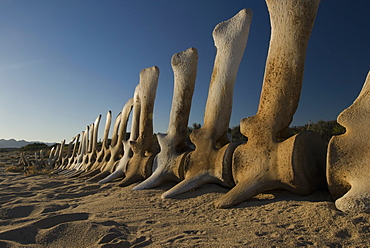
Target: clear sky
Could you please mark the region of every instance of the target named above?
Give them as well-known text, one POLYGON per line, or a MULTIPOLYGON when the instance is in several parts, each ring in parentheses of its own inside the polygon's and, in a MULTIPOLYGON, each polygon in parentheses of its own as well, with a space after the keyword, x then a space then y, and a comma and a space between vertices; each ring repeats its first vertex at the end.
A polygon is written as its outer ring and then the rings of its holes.
MULTIPOLYGON (((247 46, 234 87, 233 111, 229 127, 239 125, 240 119, 255 114, 258 106, 270 33, 269 18, 265 2, 261 0, 216 0, 212 1, 198 0, 99 0, 0 0, 0 138, 34 141, 59 142, 64 139, 69 140, 102 114, 100 130, 104 127, 106 112, 111 109, 114 119, 131 96, 139 80, 139 70, 155 65, 159 67, 160 73, 154 115, 154 132, 167 132, 173 89, 173 74, 170 63, 172 55, 191 47, 197 48, 199 53, 198 72, 189 123, 203 123, 203 116, 215 54, 212 32, 217 24, 230 18, 243 8, 253 9, 253 18, 247 46)), ((370 67, 370 0, 322 0, 319 9, 307 51, 304 80, 299 107, 294 117, 292 125, 300 125, 321 120, 334 120, 340 112, 352 103, 360 91, 370 67)))

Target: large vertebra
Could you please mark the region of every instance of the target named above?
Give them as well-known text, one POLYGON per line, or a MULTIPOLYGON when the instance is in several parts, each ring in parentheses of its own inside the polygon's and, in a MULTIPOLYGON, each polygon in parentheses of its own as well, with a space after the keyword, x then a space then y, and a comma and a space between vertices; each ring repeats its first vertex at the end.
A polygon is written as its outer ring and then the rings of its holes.
POLYGON ((168 129, 167 133, 165 134, 158 133, 157 136, 161 151, 155 156, 153 167, 154 173, 147 179, 132 189, 134 190, 138 190, 155 187, 165 182, 170 181, 180 182, 183 178, 184 158, 191 149, 187 143, 188 133, 187 128, 195 82, 197 69, 198 54, 196 48, 190 48, 185 51, 175 54, 172 58, 172 66, 174 74, 174 91, 168 129))
POLYGON ((120 182, 119 186, 126 186, 135 182, 145 179, 151 175, 153 160, 155 155, 155 151, 153 151, 153 115, 154 103, 158 81, 159 73, 158 67, 154 66, 149 68, 143 69, 140 73, 140 86, 139 90, 140 104, 139 133, 138 138, 134 141, 130 141, 131 148, 133 152, 133 155, 127 163, 125 174, 125 178, 120 182))
POLYGON ((282 0, 278 1, 266 0, 269 12, 272 27, 270 45, 267 59, 263 86, 257 115, 241 120, 240 127, 242 134, 248 137, 248 142, 236 148, 233 157, 232 171, 236 186, 214 203, 216 207, 223 208, 234 205, 250 198, 264 191, 279 188, 283 188, 299 194, 311 194, 319 181, 323 179, 324 174, 320 174, 323 170, 325 163, 326 144, 318 135, 312 132, 298 134, 281 142, 278 141, 291 122, 299 101, 303 75, 306 48, 316 15, 320 0, 282 0))
POLYGON ((369 72, 363 87, 359 95, 352 105, 343 111, 337 118, 338 123, 346 128, 346 133, 342 135, 332 137, 329 143, 327 161, 327 178, 329 189, 335 201, 335 205, 339 210, 349 212, 365 212, 370 213, 370 185, 369 181, 370 171, 370 155, 369 151, 370 143, 370 134, 367 130, 369 129, 370 123, 370 72, 369 72))
POLYGON ((162 195, 163 198, 170 197, 198 187, 207 183, 219 183, 227 187, 232 187, 234 184, 231 174, 231 156, 236 144, 230 144, 227 134, 231 114, 232 104, 233 88, 239 65, 245 49, 249 33, 249 29, 252 17, 252 10, 244 9, 227 21, 221 23, 216 26, 213 32, 213 37, 217 50, 204 116, 204 125, 201 129, 195 130, 191 133, 190 138, 196 147, 194 151, 188 154, 185 162, 184 173, 185 179, 162 195))

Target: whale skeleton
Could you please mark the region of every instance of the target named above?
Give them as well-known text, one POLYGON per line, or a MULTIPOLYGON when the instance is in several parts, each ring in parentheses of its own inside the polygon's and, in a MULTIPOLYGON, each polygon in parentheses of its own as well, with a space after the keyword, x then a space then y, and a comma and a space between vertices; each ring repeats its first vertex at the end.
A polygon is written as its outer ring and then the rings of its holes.
MULTIPOLYGON (((90 178, 86 181, 99 181, 100 184, 124 177, 118 186, 126 186, 144 180, 132 189, 137 190, 152 188, 169 181, 175 181, 176 185, 162 194, 162 198, 167 198, 199 187, 208 183, 217 183, 231 189, 213 203, 216 208, 225 208, 237 204, 265 191, 275 189, 285 189, 301 195, 310 194, 327 181, 329 189, 336 201, 337 208, 344 211, 359 211, 370 212, 370 187, 366 179, 370 172, 365 163, 369 161, 368 150, 368 139, 363 130, 368 129, 369 124, 370 72, 359 96, 352 105, 338 116, 338 122, 347 128, 347 133, 331 139, 329 146, 314 132, 307 131, 291 136, 288 131, 299 101, 302 84, 306 49, 316 15, 320 0, 266 0, 271 22, 271 36, 259 106, 256 115, 242 119, 240 123, 241 133, 249 139, 246 143, 232 142, 227 132, 231 114, 234 83, 247 42, 252 16, 251 10, 244 9, 230 19, 217 25, 213 32, 213 38, 217 49, 204 116, 204 126, 190 134, 190 139, 195 148, 185 142, 188 138, 187 128, 197 69, 197 51, 194 47, 174 55, 171 62, 174 73, 174 91, 169 123, 167 133, 157 135, 160 148, 159 154, 153 148, 153 111, 159 74, 159 69, 154 66, 140 71, 140 83, 135 87, 134 97, 127 102, 115 121, 111 144, 107 144, 111 120, 111 111, 107 112, 102 148, 97 152, 97 133, 101 116, 92 124, 70 141, 67 154, 62 156, 65 141, 52 149, 46 164, 55 168, 54 173, 71 177, 90 178), (126 127, 131 110, 133 115, 130 136, 126 141, 126 127), (328 166, 325 172, 326 159, 328 166)), ((32 165, 22 152, 19 164, 25 167, 32 165)), ((44 164, 44 154, 40 150, 40 159, 36 153, 36 164, 44 164)))

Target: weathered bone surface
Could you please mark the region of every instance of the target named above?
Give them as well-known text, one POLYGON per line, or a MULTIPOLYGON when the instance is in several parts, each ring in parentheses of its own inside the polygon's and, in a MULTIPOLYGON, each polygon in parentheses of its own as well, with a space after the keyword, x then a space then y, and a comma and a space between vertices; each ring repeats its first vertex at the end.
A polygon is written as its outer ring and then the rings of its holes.
MULTIPOLYGON (((98 153, 96 147, 100 116, 80 134, 73 138, 69 144, 67 155, 62 157, 64 142, 52 149, 47 164, 56 168, 55 173, 67 176, 94 177, 90 180, 99 179, 115 171, 98 183, 103 183, 125 176, 119 186, 125 186, 143 179, 148 179, 133 189, 141 189, 153 187, 169 180, 182 181, 162 195, 163 199, 212 182, 228 187, 236 186, 214 203, 216 207, 224 208, 237 204, 267 190, 282 188, 300 194, 310 194, 325 178, 325 159, 327 159, 327 180, 330 191, 335 199, 337 208, 343 211, 370 212, 370 184, 366 178, 370 173, 370 157, 368 151, 370 138, 368 133, 370 108, 370 71, 360 94, 353 104, 338 116, 338 122, 347 128, 346 134, 331 138, 328 155, 326 151, 327 145, 317 134, 307 131, 288 138, 285 134, 297 108, 301 89, 306 49, 320 0, 266 0, 271 20, 272 30, 263 86, 258 111, 255 116, 243 119, 240 124, 241 132, 248 138, 248 142, 238 147, 239 143, 231 143, 227 133, 231 113, 233 89, 235 79, 248 37, 252 12, 248 10, 242 10, 233 18, 216 26, 213 35, 217 52, 204 117, 204 126, 191 134, 190 138, 197 148, 190 152, 185 142, 187 125, 196 74, 197 53, 194 47, 173 56, 172 64, 175 75, 175 86, 168 132, 157 136, 162 150, 155 159, 153 174, 149 179, 155 155, 153 148, 153 111, 159 72, 157 66, 142 70, 140 74, 140 83, 136 88, 134 98, 129 100, 115 122, 111 146, 108 146, 109 129, 111 122, 111 111, 108 112, 105 127, 102 148, 98 153), (129 140, 125 140, 127 123, 132 106, 134 106, 131 134, 129 140)), ((20 165, 24 166, 25 172, 31 164, 25 154, 21 153, 20 165)), ((36 153, 36 166, 43 167, 45 161, 41 150, 40 159, 36 153)))
POLYGON ((115 169, 116 165, 121 158, 124 152, 123 147, 123 140, 126 136, 126 132, 128 120, 133 106, 133 98, 130 98, 126 103, 123 108, 121 113, 117 117, 115 124, 114 131, 112 137, 110 148, 110 157, 108 162, 102 167, 100 169, 101 172, 95 176, 89 179, 88 181, 97 181, 107 176, 112 173, 115 169))
POLYGON ((62 163, 63 153, 63 149, 65 144, 65 140, 64 140, 60 143, 62 144, 58 144, 55 149, 50 152, 48 161, 47 162, 47 163, 44 162, 44 157, 43 153, 40 152, 41 162, 42 164, 48 164, 46 165, 50 168, 54 168, 62 163))
POLYGON ((85 130, 81 132, 81 142, 80 142, 78 151, 74 160, 73 159, 73 163, 68 166, 65 170, 59 173, 60 175, 69 176, 73 173, 80 167, 83 162, 83 158, 87 151, 87 135, 89 131, 89 126, 87 126, 85 130))
POLYGON ((68 151, 66 155, 62 159, 62 164, 55 168, 55 170, 51 173, 53 174, 57 174, 65 170, 69 169, 69 168, 74 162, 77 152, 77 145, 79 140, 80 134, 76 135, 78 136, 73 137, 69 143, 68 151))
POLYGON ((83 171, 82 169, 85 165, 87 155, 90 153, 91 146, 90 145, 91 141, 90 137, 92 136, 91 134, 93 131, 93 124, 89 124, 91 125, 87 126, 86 130, 81 133, 81 141, 78 153, 76 154, 76 158, 73 163, 74 164, 71 164, 68 170, 64 170, 58 174, 68 177, 72 177, 77 174, 78 175, 83 171))
POLYGON ((115 169, 115 171, 105 178, 101 180, 97 183, 102 184, 103 184, 124 176, 127 167, 128 161, 132 158, 133 154, 130 143, 131 141, 135 141, 138 137, 139 132, 140 106, 140 99, 139 95, 140 91, 140 84, 138 84, 135 89, 133 100, 133 110, 130 136, 128 140, 122 140, 123 148, 124 152, 123 156, 119 161, 115 169))
POLYGON ((95 162, 91 165, 87 167, 83 173, 78 176, 81 178, 90 177, 94 176, 100 172, 100 168, 105 165, 108 161, 110 156, 109 141, 109 132, 112 118, 112 114, 111 111, 108 111, 106 116, 106 120, 103 137, 102 144, 102 146, 99 152, 97 152, 96 158, 95 162))
POLYGON ((94 123, 90 125, 90 133, 88 139, 88 151, 84 158, 83 163, 81 166, 80 170, 86 171, 89 168, 94 164, 97 158, 97 149, 98 131, 101 118, 100 114, 96 119, 94 123))
POLYGON ((64 169, 69 163, 71 158, 73 159, 74 155, 75 157, 76 147, 77 145, 76 138, 78 141, 79 137, 79 133, 78 135, 72 138, 68 145, 68 149, 67 153, 62 159, 61 165, 56 168, 59 169, 64 169))
POLYGON ((128 161, 125 172, 125 177, 119 184, 119 186, 126 186, 135 182, 145 179, 151 175, 153 160, 155 155, 155 151, 153 151, 153 112, 157 86, 158 83, 159 71, 158 67, 154 66, 149 68, 143 69, 140 73, 140 85, 139 90, 140 106, 139 131, 138 138, 134 141, 130 141, 130 144, 133 154, 132 158, 128 161))
POLYGON ((35 152, 35 159, 33 163, 31 162, 36 168, 38 170, 42 169, 42 168, 47 166, 47 162, 44 159, 44 151, 42 150, 41 149, 39 153, 40 155, 39 157, 37 152, 35 152))
POLYGON ((20 155, 20 159, 19 164, 21 166, 23 166, 23 170, 24 172, 28 169, 26 168, 32 166, 32 164, 31 163, 23 151, 20 155))
POLYGON ((73 151, 69 156, 71 147, 70 146, 67 154, 68 160, 68 164, 64 167, 65 171, 59 173, 68 177, 73 177, 77 176, 86 171, 86 168, 90 166, 95 162, 97 154, 96 148, 97 144, 97 139, 99 123, 100 123, 101 115, 99 115, 96 119, 94 123, 89 125, 85 131, 81 135, 81 140, 80 145, 78 151, 76 149, 79 140, 80 134, 71 140, 70 145, 74 142, 73 151))
POLYGON ((157 136, 161 151, 156 156, 154 160, 153 167, 154 171, 152 175, 143 182, 132 189, 134 190, 138 190, 155 187, 165 182, 170 181, 178 182, 184 179, 183 176, 184 160, 185 156, 191 149, 186 140, 188 136, 187 130, 192 98, 193 95, 197 69, 198 53, 195 48, 190 48, 185 51, 173 55, 172 60, 172 66, 174 73, 174 91, 168 129, 166 134, 157 133, 157 136))
POLYGON ((110 169, 106 167, 110 167, 112 165, 108 162, 111 160, 112 156, 112 147, 113 147, 117 144, 118 132, 120 124, 121 118, 121 113, 119 113, 115 120, 113 127, 113 131, 110 144, 108 142, 108 148, 104 150, 104 153, 103 158, 99 163, 95 162, 92 169, 86 173, 83 174, 79 177, 83 177, 87 178, 89 177, 91 178, 86 180, 88 181, 94 181, 96 176, 97 177, 103 171, 109 170, 110 169))
POLYGON ((163 194, 162 198, 170 197, 198 187, 207 183, 218 183, 227 187, 232 187, 234 184, 231 174, 231 155, 237 144, 230 144, 227 134, 231 114, 233 93, 233 88, 237 73, 247 42, 252 16, 252 11, 248 9, 244 9, 232 18, 217 25, 213 32, 213 37, 217 50, 204 116, 204 126, 201 128, 192 132, 190 138, 196 147, 186 158, 184 169, 184 180, 163 194))
POLYGON ((248 138, 248 142, 236 148, 233 157, 232 171, 236 186, 214 203, 217 208, 224 208, 237 204, 267 190, 282 188, 300 194, 311 194, 319 181, 324 178, 326 146, 325 142, 316 134, 312 132, 305 132, 294 136, 282 141, 278 141, 291 122, 299 101, 303 75, 306 48, 318 8, 319 0, 284 0, 278 1, 266 0, 270 15, 272 30, 269 50, 267 59, 263 86, 257 115, 240 120, 240 132, 248 138))
POLYGON ((359 95, 352 105, 343 111, 337 118, 338 123, 346 128, 346 132, 342 135, 332 137, 329 143, 327 161, 327 178, 329 190, 335 200, 335 205, 339 210, 347 212, 365 212, 370 213, 370 184, 369 180, 370 174, 370 133, 368 132, 370 125, 370 72, 369 72, 363 87, 359 95))

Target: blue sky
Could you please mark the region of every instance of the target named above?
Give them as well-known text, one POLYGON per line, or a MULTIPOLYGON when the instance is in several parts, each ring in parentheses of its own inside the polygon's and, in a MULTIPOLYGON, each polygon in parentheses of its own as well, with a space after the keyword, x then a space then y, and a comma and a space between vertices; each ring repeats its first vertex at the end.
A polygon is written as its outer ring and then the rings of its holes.
MULTIPOLYGON (((100 135, 103 128, 107 111, 111 109, 114 119, 132 94, 138 82, 140 70, 155 65, 159 67, 160 73, 154 115, 154 132, 166 132, 169 119, 173 88, 173 74, 170 63, 172 55, 191 47, 197 48, 199 53, 198 72, 189 123, 203 123, 203 117, 215 52, 212 36, 213 28, 219 23, 230 18, 243 8, 252 8, 253 18, 247 45, 234 88, 233 111, 229 127, 237 126, 242 118, 254 115, 258 105, 268 47, 270 32, 269 18, 265 2, 261 0, 210 1, 188 0, 146 0, 100 0, 63 0, 0 0, 0 138, 8 139, 12 138, 32 141, 59 142, 64 139, 68 140, 83 130, 101 113, 100 135)), ((370 67, 370 1, 366 0, 322 0, 319 9, 307 51, 304 81, 299 106, 291 125, 302 125, 312 121, 336 119, 337 115, 354 101, 360 91, 370 67)))

